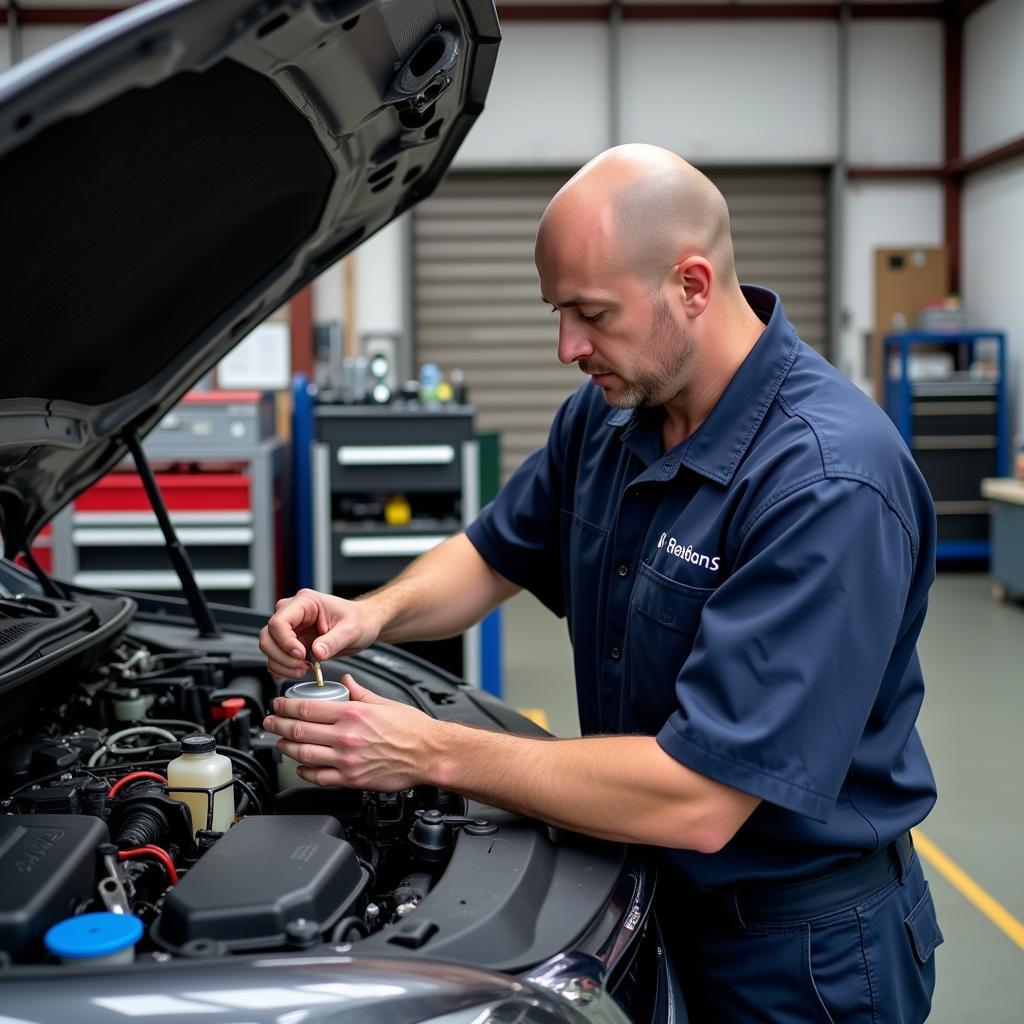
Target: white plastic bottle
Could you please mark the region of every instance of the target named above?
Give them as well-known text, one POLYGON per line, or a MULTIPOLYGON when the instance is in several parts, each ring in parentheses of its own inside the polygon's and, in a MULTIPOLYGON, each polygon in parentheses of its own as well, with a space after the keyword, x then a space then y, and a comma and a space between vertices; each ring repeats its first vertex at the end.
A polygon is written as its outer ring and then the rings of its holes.
MULTIPOLYGON (((209 797, 206 792, 175 792, 176 788, 196 788, 211 789, 231 782, 233 777, 232 763, 229 758, 216 752, 216 741, 213 736, 200 735, 187 737, 181 742, 182 754, 167 765, 168 796, 185 804, 189 808, 194 832, 207 828, 209 797)), ((212 831, 226 832, 234 820, 234 786, 228 786, 214 794, 212 831)))

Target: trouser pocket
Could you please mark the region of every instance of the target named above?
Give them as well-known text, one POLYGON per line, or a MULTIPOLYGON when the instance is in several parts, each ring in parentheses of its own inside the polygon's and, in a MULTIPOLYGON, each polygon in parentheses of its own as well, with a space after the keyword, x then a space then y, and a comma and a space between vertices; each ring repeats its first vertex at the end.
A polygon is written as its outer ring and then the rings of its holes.
POLYGON ((930 1010, 935 974, 935 948, 942 940, 930 894, 915 857, 902 882, 895 881, 855 907, 810 921, 786 923, 749 923, 743 928, 690 919, 670 911, 663 918, 669 948, 679 974, 692 1024, 921 1024, 930 1010))
POLYGON ((884 901, 857 909, 865 944, 865 951, 877 1014, 879 1023, 917 1024, 926 1019, 930 1010, 935 981, 935 949, 943 940, 929 888, 916 857, 909 868, 903 883, 884 901))

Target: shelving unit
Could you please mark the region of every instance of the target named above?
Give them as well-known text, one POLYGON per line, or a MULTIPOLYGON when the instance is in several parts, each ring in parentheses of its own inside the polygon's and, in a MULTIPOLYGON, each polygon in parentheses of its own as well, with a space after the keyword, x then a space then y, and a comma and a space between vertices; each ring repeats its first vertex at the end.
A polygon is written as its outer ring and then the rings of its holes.
POLYGON ((885 406, 915 458, 932 492, 938 523, 937 560, 987 559, 990 554, 988 504, 979 494, 982 478, 1005 475, 1009 454, 1008 418, 1005 386, 1006 378, 1005 333, 991 329, 950 332, 900 332, 887 335, 884 340, 886 380, 885 406), (915 355, 930 355, 951 360, 952 371, 935 378, 915 379, 911 369, 915 355))
MULTIPOLYGON (((413 560, 468 524, 479 511, 478 451, 473 429, 474 410, 470 406, 375 406, 322 404, 313 407, 312 481, 311 508, 313 528, 313 581, 315 589, 352 598, 392 579, 413 560), (400 526, 386 523, 383 506, 394 495, 401 495, 411 508, 411 518, 400 526)), ((476 686, 481 685, 480 627, 474 627, 457 639, 409 647, 476 686)))
MULTIPOLYGON (((280 590, 282 525, 281 520, 285 443, 271 436, 275 430, 271 396, 261 393, 193 392, 143 441, 179 539, 189 554, 199 586, 210 600, 271 613, 280 590)), ((129 459, 86 491, 54 519, 51 539, 53 571, 60 577, 88 587, 170 593, 180 591, 180 583, 168 559, 163 538, 138 475, 129 459)))

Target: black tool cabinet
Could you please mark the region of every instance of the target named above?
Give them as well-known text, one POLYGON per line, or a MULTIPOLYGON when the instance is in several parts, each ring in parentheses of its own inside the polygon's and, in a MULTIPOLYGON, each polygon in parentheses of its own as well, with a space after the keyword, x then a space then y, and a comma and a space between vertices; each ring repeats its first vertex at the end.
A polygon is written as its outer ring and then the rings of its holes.
MULTIPOLYGON (((375 406, 320 404, 314 408, 314 438, 312 458, 313 564, 315 589, 353 598, 391 580, 414 559, 470 523, 479 510, 478 458, 473 407, 447 404, 432 407, 418 404, 375 406), (390 525, 385 519, 388 502, 397 499, 412 511, 408 521, 390 525)), ((474 685, 480 685, 479 626, 455 639, 407 646, 474 685)))
POLYGON ((981 492, 981 480, 1005 474, 1009 453, 1004 332, 989 330, 936 332, 911 331, 889 334, 884 340, 886 363, 886 410, 900 430, 931 490, 937 517, 937 559, 946 561, 988 558, 990 553, 988 504, 981 492), (911 362, 915 353, 947 354, 952 369, 939 377, 915 380, 911 362))

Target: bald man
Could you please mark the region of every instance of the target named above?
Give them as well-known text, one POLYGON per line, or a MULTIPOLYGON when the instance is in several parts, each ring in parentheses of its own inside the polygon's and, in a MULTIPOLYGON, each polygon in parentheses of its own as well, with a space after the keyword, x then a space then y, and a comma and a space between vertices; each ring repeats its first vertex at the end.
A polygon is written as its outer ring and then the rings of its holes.
POLYGON ((659 916, 694 1022, 922 1021, 929 1011, 940 931, 909 833, 935 802, 934 780, 914 725, 924 689, 915 648, 933 575, 935 528, 929 491, 893 426, 871 401, 798 338, 776 294, 737 281, 727 206, 714 184, 678 156, 650 146, 623 146, 597 156, 560 189, 542 217, 535 252, 542 297, 559 319, 558 358, 589 378, 558 410, 546 445, 529 457, 470 528, 423 556, 393 583, 353 603, 307 590, 282 603, 260 637, 272 673, 301 678, 307 644, 320 658, 359 651, 378 639, 393 642, 456 635, 523 587, 569 621, 583 739, 540 740, 469 729, 377 697, 352 681, 353 704, 319 706, 281 699, 266 724, 312 783, 389 790, 427 783, 596 837, 660 847, 659 916))

